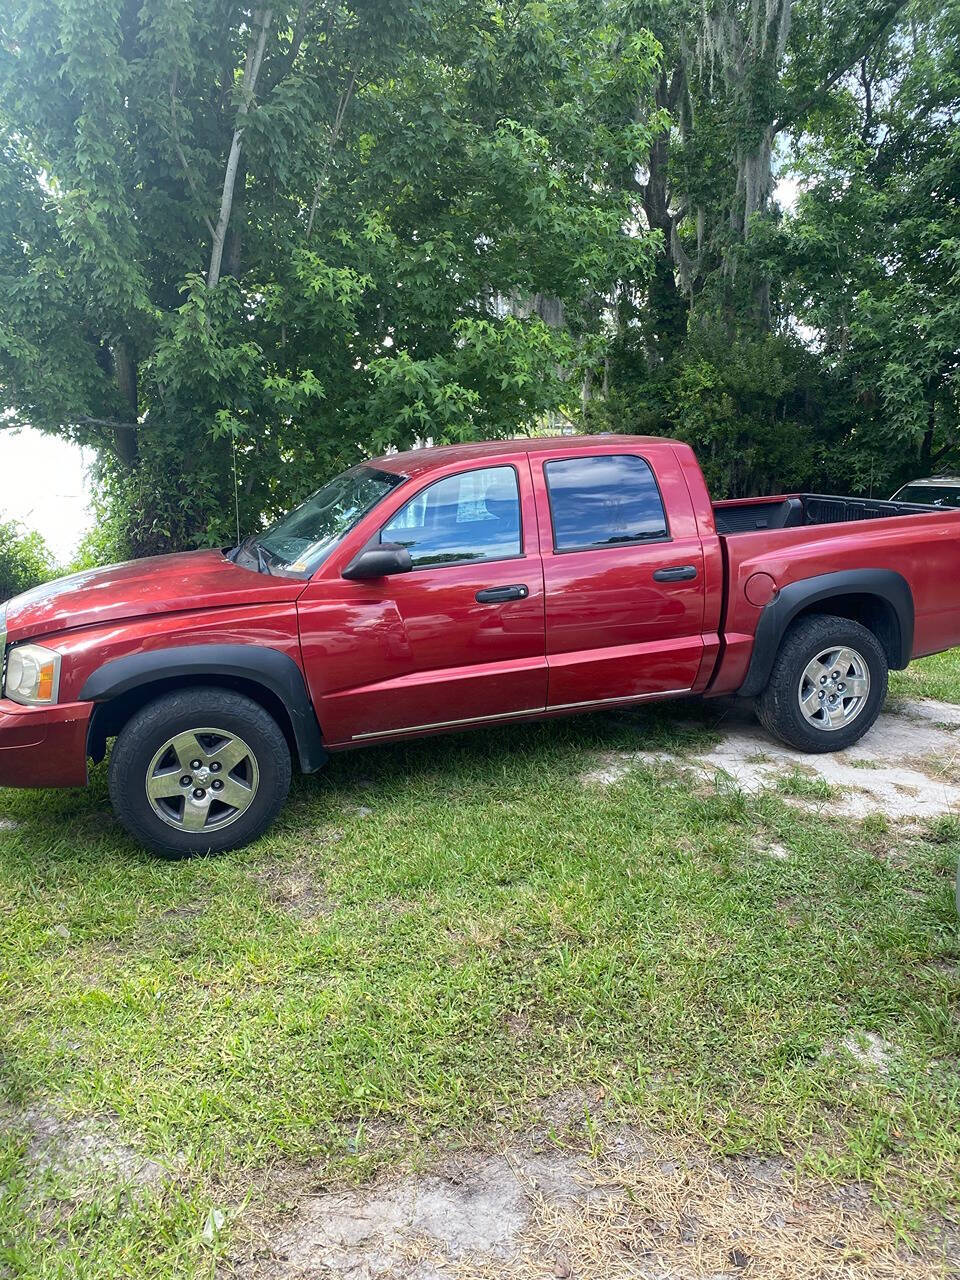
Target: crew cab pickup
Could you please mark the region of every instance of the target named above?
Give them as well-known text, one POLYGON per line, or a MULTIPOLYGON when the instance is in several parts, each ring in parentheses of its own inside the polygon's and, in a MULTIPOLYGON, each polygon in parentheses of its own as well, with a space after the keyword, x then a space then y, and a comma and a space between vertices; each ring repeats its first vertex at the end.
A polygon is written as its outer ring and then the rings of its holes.
POLYGON ((166 555, 73 575, 19 596, 0 608, 3 683, 0 701, 0 786, 81 786, 114 737, 108 780, 115 813, 138 842, 167 855, 238 848, 263 832, 285 800, 293 765, 313 772, 335 751, 419 736, 692 695, 748 695, 769 731, 806 752, 841 750, 868 732, 885 698, 888 669, 960 643, 960 510, 801 493, 712 504, 692 449, 669 439, 623 435, 511 441, 425 449, 364 462, 327 483, 287 517, 236 547, 166 555))

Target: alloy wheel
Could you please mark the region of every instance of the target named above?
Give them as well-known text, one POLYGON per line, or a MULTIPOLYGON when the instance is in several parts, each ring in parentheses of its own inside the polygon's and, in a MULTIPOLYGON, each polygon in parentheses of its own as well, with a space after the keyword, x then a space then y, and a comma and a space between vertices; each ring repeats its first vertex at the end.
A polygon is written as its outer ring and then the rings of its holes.
POLYGON ((223 729, 208 727, 184 731, 167 740, 155 754, 147 770, 145 784, 147 798, 154 813, 170 826, 182 831, 196 833, 218 830, 236 821, 248 810, 256 795, 259 783, 259 771, 253 751, 240 737, 223 729))
POLYGON ((851 723, 865 707, 869 696, 871 681, 869 668, 863 656, 853 648, 843 646, 824 649, 809 662, 802 673, 798 688, 800 710, 807 721, 821 731, 836 731, 851 723))

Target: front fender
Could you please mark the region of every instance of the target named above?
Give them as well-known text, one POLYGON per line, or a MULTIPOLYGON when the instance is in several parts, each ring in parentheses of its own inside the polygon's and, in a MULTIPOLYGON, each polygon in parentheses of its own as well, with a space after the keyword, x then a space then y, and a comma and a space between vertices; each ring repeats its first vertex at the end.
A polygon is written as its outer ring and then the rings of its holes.
POLYGON ((202 644, 145 651, 108 661, 89 675, 79 694, 79 701, 106 703, 152 684, 175 686, 177 680, 193 681, 209 675, 213 684, 218 676, 264 689, 280 701, 288 715, 303 770, 308 773, 320 768, 327 758, 319 725, 302 672, 292 658, 277 650, 258 645, 228 644, 202 644))

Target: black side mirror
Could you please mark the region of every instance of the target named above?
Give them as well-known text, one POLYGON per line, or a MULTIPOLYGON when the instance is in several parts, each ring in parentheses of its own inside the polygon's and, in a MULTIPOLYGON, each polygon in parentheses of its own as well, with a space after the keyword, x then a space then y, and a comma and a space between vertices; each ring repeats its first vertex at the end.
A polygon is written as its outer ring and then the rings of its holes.
POLYGON ((384 543, 363 550, 349 563, 342 573, 343 578, 351 580, 368 580, 410 571, 413 566, 408 549, 396 543, 384 543))

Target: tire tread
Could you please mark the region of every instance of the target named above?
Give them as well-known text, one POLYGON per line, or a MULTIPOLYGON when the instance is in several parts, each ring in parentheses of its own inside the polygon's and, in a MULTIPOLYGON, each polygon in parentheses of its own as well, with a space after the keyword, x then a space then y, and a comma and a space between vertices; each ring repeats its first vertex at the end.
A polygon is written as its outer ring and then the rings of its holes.
POLYGON ((885 701, 888 683, 888 666, 886 654, 873 632, 854 620, 836 615, 814 614, 800 619, 788 629, 775 659, 766 688, 756 701, 755 708, 760 723, 772 736, 805 753, 818 754, 841 750, 857 741, 872 727, 885 701), (819 730, 806 722, 800 711, 796 690, 803 668, 815 653, 834 644, 848 644, 862 654, 870 667, 871 686, 867 705, 850 725, 830 733, 819 730))
POLYGON ((220 853, 241 847, 255 840, 273 821, 285 801, 291 781, 292 766, 288 742, 276 721, 261 705, 245 695, 226 689, 207 686, 162 695, 136 712, 121 730, 114 746, 109 769, 109 791, 116 818, 136 841, 164 857, 181 857, 203 852, 220 853), (208 835, 180 832, 162 822, 148 805, 141 775, 145 750, 153 754, 165 737, 191 725, 213 724, 238 731, 255 751, 260 778, 257 794, 249 809, 233 823, 208 835))

